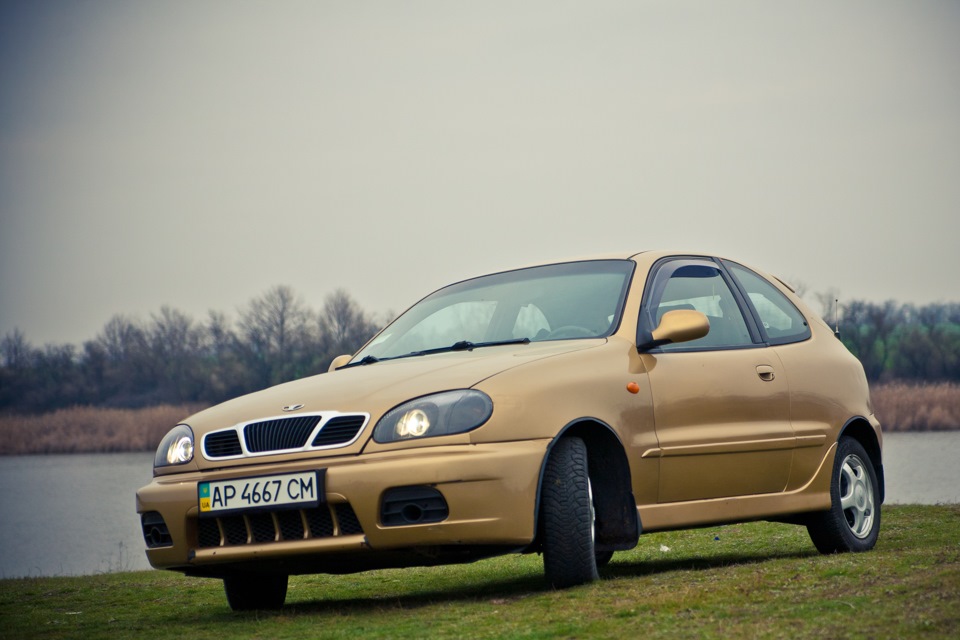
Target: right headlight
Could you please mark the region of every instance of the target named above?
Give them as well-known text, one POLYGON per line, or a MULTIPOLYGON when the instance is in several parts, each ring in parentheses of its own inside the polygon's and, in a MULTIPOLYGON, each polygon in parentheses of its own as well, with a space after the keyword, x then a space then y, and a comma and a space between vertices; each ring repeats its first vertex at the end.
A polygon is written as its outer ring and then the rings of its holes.
POLYGON ((194 457, 194 434, 189 426, 182 424, 175 427, 162 439, 155 456, 155 467, 162 467, 189 463, 194 457))
POLYGON ((374 440, 379 443, 386 443, 467 432, 484 424, 492 416, 493 406, 492 400, 485 393, 475 390, 456 390, 429 395, 404 403, 386 413, 376 425, 373 435, 374 440))

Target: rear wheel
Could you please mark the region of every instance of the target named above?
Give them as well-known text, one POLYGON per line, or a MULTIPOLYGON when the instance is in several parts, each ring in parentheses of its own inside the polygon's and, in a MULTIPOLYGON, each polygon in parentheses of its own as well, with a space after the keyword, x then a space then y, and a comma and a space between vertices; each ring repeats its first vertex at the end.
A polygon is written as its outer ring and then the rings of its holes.
POLYGON ((853 438, 843 437, 839 441, 835 458, 830 492, 832 505, 830 509, 813 515, 807 524, 808 532, 815 546, 822 553, 859 552, 873 549, 878 537, 881 515, 879 487, 873 463, 863 446, 853 438))
POLYGON ((594 545, 594 511, 587 462, 587 449, 582 440, 574 437, 561 439, 554 445, 547 462, 544 475, 541 499, 540 530, 543 550, 545 575, 550 584, 559 589, 585 583, 598 579, 597 562, 594 545))
POLYGON ((285 600, 288 583, 288 576, 284 575, 264 574, 240 574, 235 576, 226 577, 223 581, 227 599, 231 609, 235 611, 268 610, 281 609, 285 600))

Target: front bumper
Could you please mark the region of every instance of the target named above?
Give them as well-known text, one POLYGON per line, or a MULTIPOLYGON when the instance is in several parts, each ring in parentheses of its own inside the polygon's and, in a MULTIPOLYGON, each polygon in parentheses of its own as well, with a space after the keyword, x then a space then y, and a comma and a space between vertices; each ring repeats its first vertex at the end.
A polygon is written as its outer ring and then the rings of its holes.
POLYGON ((439 564, 460 556, 450 549, 472 550, 469 555, 486 555, 478 549, 520 549, 532 543, 536 533, 535 512, 539 479, 548 439, 490 444, 431 447, 346 457, 317 458, 212 471, 159 476, 137 492, 137 513, 160 514, 169 534, 158 547, 156 537, 146 554, 153 567, 209 575, 247 569, 254 570, 268 568, 289 573, 341 572, 413 564, 439 564), (241 514, 218 525, 207 519, 201 532, 197 488, 198 482, 321 469, 326 469, 325 488, 326 504, 311 513, 297 511, 265 515, 241 514), (400 487, 430 487, 441 493, 450 511, 443 521, 408 525, 384 524, 381 517, 383 493, 400 487), (254 535, 257 521, 277 526, 277 534, 254 535), (249 532, 228 537, 227 523, 249 532), (316 524, 316 514, 331 516, 330 525, 316 524), (282 533, 282 521, 293 522, 293 527, 282 533))

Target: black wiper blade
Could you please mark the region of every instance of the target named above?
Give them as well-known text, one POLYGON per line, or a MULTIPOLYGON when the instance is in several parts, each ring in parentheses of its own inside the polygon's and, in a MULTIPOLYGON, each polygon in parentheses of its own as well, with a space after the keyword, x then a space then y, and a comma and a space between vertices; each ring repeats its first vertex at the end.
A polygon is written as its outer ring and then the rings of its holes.
POLYGON ((528 344, 532 341, 527 337, 523 338, 496 341, 474 342, 463 340, 456 342, 451 345, 412 352, 397 356, 382 357, 378 358, 372 355, 368 355, 358 361, 349 363, 338 368, 338 370, 386 361, 448 352, 473 350, 479 348, 515 344, 528 344))
POLYGON ((507 340, 479 342, 474 342, 462 340, 447 346, 440 347, 417 351, 398 356, 382 359, 385 360, 412 357, 457 351, 466 351, 486 347, 516 344, 526 344, 530 343, 530 338, 520 338, 507 340))
POLYGON ((361 366, 375 363, 381 360, 372 355, 368 355, 358 361, 349 363, 337 368, 337 370, 340 370, 357 366, 361 366))
POLYGON ((527 344, 531 342, 530 338, 525 337, 516 339, 493 341, 489 341, 476 343, 464 340, 451 345, 448 349, 452 351, 467 350, 472 350, 477 348, 515 344, 527 344))
POLYGON ((479 342, 474 342, 462 340, 448 346, 441 347, 415 352, 407 355, 414 356, 425 355, 455 351, 469 351, 478 348, 515 344, 529 344, 530 338, 520 338, 519 339, 479 342))

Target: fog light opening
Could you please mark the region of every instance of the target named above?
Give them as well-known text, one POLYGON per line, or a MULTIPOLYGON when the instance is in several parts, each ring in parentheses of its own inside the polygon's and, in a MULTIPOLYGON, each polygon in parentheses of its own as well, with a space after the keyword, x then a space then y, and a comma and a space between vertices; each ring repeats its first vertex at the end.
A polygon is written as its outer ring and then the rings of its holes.
POLYGON ((420 521, 423 517, 423 509, 417 504, 410 503, 404 506, 401 512, 401 514, 405 521, 409 523, 415 523, 420 521))
POLYGON ((152 527, 147 535, 147 540, 151 546, 160 546, 164 543, 165 539, 164 532, 158 527, 152 527))
POLYGON ((429 486, 410 486, 393 488, 385 492, 381 506, 380 519, 384 526, 407 526, 441 522, 449 517, 449 508, 443 496, 437 488, 429 486))
POLYGON ((146 544, 148 548, 154 548, 172 545, 172 539, 169 530, 162 517, 158 512, 147 512, 142 515, 142 533, 146 544))

